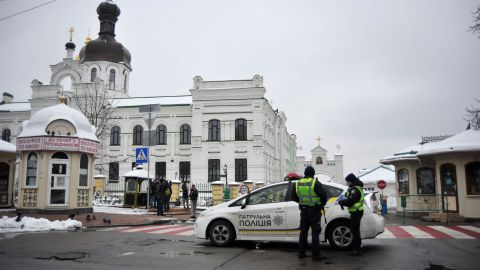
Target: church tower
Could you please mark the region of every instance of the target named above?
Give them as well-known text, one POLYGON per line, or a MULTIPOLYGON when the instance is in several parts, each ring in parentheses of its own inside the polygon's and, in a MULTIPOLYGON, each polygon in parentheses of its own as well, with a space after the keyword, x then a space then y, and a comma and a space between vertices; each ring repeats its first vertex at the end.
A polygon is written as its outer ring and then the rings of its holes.
POLYGON ((103 81, 111 98, 117 98, 128 97, 128 89, 129 75, 132 70, 131 63, 131 56, 129 51, 119 42, 115 38, 115 24, 120 14, 120 8, 110 0, 101 3, 97 9, 98 18, 100 22, 100 29, 98 38, 87 43, 80 51, 79 58, 80 63, 86 65, 85 82, 95 82, 99 79, 103 81))

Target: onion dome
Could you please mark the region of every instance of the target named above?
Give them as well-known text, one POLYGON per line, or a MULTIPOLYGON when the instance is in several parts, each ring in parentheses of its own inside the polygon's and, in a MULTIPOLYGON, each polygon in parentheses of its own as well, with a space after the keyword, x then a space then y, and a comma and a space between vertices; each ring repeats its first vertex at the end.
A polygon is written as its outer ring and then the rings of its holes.
POLYGON ((68 42, 65 44, 65 48, 68 50, 69 49, 73 50, 77 47, 76 46, 73 42, 68 42))
POLYGON ((97 8, 98 17, 100 22, 100 29, 98 38, 87 43, 80 51, 80 63, 91 61, 106 61, 125 64, 131 70, 131 63, 130 65, 131 57, 130 52, 119 42, 115 40, 115 24, 120 14, 120 9, 116 4, 111 1, 104 1, 97 8))

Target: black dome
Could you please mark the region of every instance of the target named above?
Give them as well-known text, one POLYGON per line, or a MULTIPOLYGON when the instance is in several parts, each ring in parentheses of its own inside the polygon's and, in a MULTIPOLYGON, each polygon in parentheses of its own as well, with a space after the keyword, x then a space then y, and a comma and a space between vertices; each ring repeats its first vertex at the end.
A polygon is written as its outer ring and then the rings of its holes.
POLYGON ((83 47, 80 52, 80 63, 91 61, 106 61, 118 63, 124 63, 131 70, 131 63, 130 65, 131 57, 130 52, 119 42, 115 41, 115 24, 120 14, 120 10, 117 5, 110 1, 105 1, 100 4, 97 9, 98 17, 100 21, 100 29, 99 36, 96 40, 92 40, 83 47))
POLYGON ((65 44, 65 48, 67 49, 71 49, 74 50, 76 46, 75 45, 73 42, 68 42, 65 44))

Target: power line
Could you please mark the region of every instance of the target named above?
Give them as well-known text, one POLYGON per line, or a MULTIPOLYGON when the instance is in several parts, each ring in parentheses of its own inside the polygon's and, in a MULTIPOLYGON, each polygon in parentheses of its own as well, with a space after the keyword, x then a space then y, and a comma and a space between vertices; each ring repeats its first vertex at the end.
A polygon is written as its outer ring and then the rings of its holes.
POLYGON ((55 2, 59 0, 53 0, 48 2, 47 2, 31 8, 24 10, 8 16, 0 19, 0 22, 4 20, 8 19, 21 14, 38 8, 49 4, 55 2))

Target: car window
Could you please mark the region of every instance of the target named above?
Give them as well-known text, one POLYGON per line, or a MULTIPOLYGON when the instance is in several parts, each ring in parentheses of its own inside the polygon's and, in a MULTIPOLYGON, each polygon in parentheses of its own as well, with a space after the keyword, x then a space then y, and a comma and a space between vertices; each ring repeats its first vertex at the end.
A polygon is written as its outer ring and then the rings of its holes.
POLYGON ((252 193, 249 197, 248 204, 251 205, 263 204, 272 203, 284 202, 285 200, 286 195, 287 191, 287 186, 288 185, 284 184, 282 185, 278 185, 263 189, 257 192, 252 193))
POLYGON ((323 184, 324 187, 327 192, 329 198, 333 197, 337 197, 341 195, 344 190, 340 188, 331 186, 326 184, 323 184))

